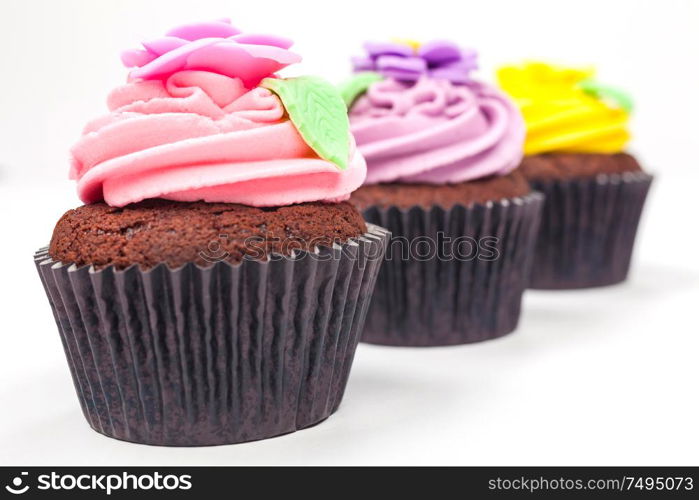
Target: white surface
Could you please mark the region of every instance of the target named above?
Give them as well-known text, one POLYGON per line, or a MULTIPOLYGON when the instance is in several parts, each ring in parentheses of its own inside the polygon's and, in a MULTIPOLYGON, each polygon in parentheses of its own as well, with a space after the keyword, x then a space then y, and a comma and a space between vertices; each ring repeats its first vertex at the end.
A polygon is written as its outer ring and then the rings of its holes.
MULTIPOLYGON (((0 41, 6 49, 0 96, 0 212, 2 224, 0 303, 0 464, 472 464, 476 465, 521 464, 699 464, 698 334, 696 312, 699 287, 699 245, 695 214, 698 174, 695 151, 699 80, 696 68, 698 2, 623 2, 478 2, 429 24, 430 11, 404 2, 353 1, 352 6, 334 8, 345 20, 324 26, 314 18, 301 19, 291 6, 297 4, 312 12, 325 1, 266 1, 264 9, 242 6, 234 12, 231 1, 197 1, 195 15, 190 1, 122 2, 9 1, 0 6, 0 41), (520 329, 509 337, 478 345, 433 349, 399 349, 360 345, 341 411, 317 427, 279 438, 244 445, 186 449, 146 447, 112 440, 90 430, 81 415, 51 313, 32 263, 32 251, 46 243, 61 212, 78 204, 66 175, 66 151, 87 119, 103 111, 105 91, 124 77, 115 52, 193 16, 201 19, 231 15, 244 30, 280 32, 294 37, 306 61, 304 69, 338 80, 347 72, 346 56, 357 51, 361 39, 397 35, 456 38, 480 48, 486 77, 494 65, 528 56, 599 65, 601 79, 627 87, 637 99, 634 151, 660 177, 652 191, 638 244, 631 281, 621 286, 578 292, 527 292, 520 329), (401 22, 388 16, 400 8, 401 22), (273 20, 262 19, 265 12, 276 12, 273 20)), ((434 12, 450 12, 464 3, 432 1, 434 12)))

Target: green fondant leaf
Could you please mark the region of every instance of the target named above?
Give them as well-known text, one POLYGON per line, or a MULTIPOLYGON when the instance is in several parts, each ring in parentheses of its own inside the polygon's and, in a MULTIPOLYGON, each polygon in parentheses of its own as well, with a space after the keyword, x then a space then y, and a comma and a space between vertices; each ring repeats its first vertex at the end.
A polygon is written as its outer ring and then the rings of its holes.
POLYGON ((611 100, 619 107, 628 113, 631 113, 633 109, 633 100, 628 94, 620 89, 602 84, 592 79, 588 79, 579 83, 580 88, 585 92, 597 98, 611 100))
POLYGON ((339 93, 335 87, 326 81, 317 77, 305 76, 296 78, 281 79, 277 78, 266 78, 261 82, 261 86, 268 89, 278 95, 286 109, 290 119, 306 143, 322 158, 335 164, 342 170, 346 169, 349 163, 350 145, 350 130, 346 107, 339 93))
POLYGON ((380 74, 373 72, 361 72, 354 75, 349 79, 339 85, 339 91, 347 107, 350 108, 356 99, 366 92, 368 88, 371 84, 381 80, 383 78, 380 74))

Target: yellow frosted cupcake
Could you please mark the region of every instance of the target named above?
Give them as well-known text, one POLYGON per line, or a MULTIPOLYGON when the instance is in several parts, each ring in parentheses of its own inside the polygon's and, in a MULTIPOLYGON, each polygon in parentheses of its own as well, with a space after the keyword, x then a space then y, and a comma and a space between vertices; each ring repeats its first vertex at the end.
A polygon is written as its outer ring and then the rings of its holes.
POLYGON ((500 85, 517 102, 526 123, 525 156, 519 169, 535 189, 545 194, 546 199, 530 286, 534 288, 553 289, 581 288, 614 284, 626 280, 637 227, 652 177, 644 172, 635 158, 624 151, 630 139, 629 118, 633 105, 629 96, 620 90, 595 81, 593 69, 555 66, 539 62, 501 67, 497 74, 500 85))

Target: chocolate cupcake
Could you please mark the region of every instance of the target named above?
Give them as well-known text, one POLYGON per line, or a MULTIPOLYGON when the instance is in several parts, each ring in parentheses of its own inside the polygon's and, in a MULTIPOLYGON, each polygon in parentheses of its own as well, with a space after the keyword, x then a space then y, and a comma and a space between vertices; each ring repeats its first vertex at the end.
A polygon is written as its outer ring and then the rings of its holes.
POLYGON ((519 111, 501 91, 470 77, 476 66, 476 53, 449 42, 439 41, 422 44, 366 43, 367 56, 353 60, 357 74, 340 89, 350 109, 350 122, 358 147, 367 160, 368 172, 366 182, 350 198, 362 211, 367 221, 389 228, 393 235, 386 261, 380 272, 362 340, 370 343, 411 346, 432 346, 461 344, 499 337, 514 330, 519 319, 521 299, 527 281, 542 197, 532 192, 522 175, 513 169, 520 163, 525 130, 519 111))
POLYGON ((133 68, 127 84, 112 91, 108 100, 110 113, 91 122, 72 151, 71 172, 84 205, 68 212, 57 223, 49 247, 36 252, 35 261, 57 323, 82 411, 92 429, 111 437, 144 444, 185 446, 226 444, 272 437, 314 425, 338 410, 388 237, 386 231, 365 223, 359 211, 346 201, 366 175, 365 161, 355 149, 342 99, 332 86, 316 78, 281 79, 274 73, 301 58, 289 50, 291 42, 281 37, 242 34, 226 20, 182 26, 123 55, 124 64, 133 68))
POLYGON ((643 171, 635 158, 623 150, 629 141, 628 120, 632 105, 631 99, 620 90, 602 85, 595 81, 591 70, 554 67, 541 62, 501 68, 497 74, 502 87, 515 98, 521 109, 527 125, 526 154, 520 169, 535 190, 543 193, 546 198, 532 272, 530 286, 539 289, 570 289, 603 286, 623 282, 628 274, 637 229, 652 177, 643 171))

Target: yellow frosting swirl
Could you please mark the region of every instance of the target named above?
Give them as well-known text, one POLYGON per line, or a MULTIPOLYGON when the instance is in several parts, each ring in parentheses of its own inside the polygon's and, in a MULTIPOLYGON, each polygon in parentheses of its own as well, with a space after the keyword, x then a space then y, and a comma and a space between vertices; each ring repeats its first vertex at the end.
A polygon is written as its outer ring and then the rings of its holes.
POLYGON ((592 78, 594 70, 559 67, 537 62, 514 66, 507 66, 499 69, 497 75, 501 87, 512 96, 520 108, 526 122, 527 134, 525 145, 525 154, 534 154, 548 152, 613 153, 622 151, 631 137, 627 128, 631 103, 630 99, 620 91, 599 85, 592 78))

